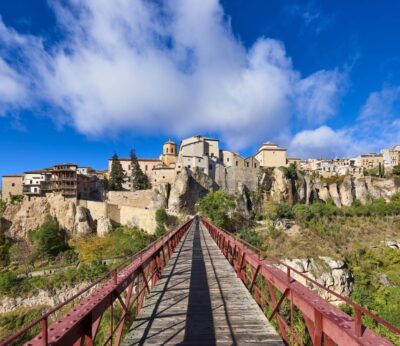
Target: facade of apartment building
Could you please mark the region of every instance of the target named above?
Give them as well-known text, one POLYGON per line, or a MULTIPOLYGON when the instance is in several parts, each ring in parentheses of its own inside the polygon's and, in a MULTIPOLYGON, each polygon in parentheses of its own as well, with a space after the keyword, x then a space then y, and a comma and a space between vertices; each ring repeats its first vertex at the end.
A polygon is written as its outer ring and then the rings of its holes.
POLYGON ((383 149, 381 152, 383 157, 384 165, 388 167, 392 167, 400 165, 400 145, 397 145, 396 147, 383 149))
POLYGON ((356 160, 356 165, 363 168, 364 169, 370 169, 384 165, 383 156, 384 155, 380 154, 370 153, 372 154, 360 155, 356 160))
POLYGON ((15 174, 13 175, 6 175, 2 177, 2 199, 4 200, 8 200, 14 195, 22 195, 23 193, 23 175, 21 174, 15 174))
POLYGON ((52 174, 50 170, 43 169, 45 170, 41 170, 29 171, 25 172, 23 176, 23 194, 30 196, 43 196, 47 193, 52 191, 52 181, 51 183, 52 174))
POLYGON ((270 142, 265 142, 259 149, 255 157, 258 161, 261 167, 279 167, 287 165, 287 150, 283 148, 279 148, 278 145, 274 144, 270 142))

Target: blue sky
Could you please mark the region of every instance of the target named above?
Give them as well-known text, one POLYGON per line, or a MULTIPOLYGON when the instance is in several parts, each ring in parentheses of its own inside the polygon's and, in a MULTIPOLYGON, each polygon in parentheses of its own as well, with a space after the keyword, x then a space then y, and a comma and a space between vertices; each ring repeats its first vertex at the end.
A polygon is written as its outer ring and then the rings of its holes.
POLYGON ((64 161, 71 161, 101 169, 106 168, 107 160, 115 151, 125 157, 133 146, 141 157, 158 157, 163 140, 171 138, 177 140, 198 133, 220 137, 224 147, 239 151, 246 156, 252 154, 262 141, 273 140, 289 149, 289 155, 305 157, 352 156, 400 143, 400 1, 316 1, 174 0, 161 1, 129 0, 77 0, 73 1, 9 0, 0 3, 0 175, 43 167, 64 161))

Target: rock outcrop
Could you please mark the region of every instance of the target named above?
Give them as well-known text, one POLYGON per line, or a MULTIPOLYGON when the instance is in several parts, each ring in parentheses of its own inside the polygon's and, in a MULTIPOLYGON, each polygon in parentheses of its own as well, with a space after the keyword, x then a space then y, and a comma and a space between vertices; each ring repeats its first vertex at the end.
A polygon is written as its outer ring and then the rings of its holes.
POLYGON ((388 201, 395 193, 400 192, 400 179, 396 177, 390 178, 364 177, 359 177, 347 176, 330 179, 326 179, 315 176, 309 175, 302 176, 299 172, 296 180, 289 179, 281 168, 266 169, 261 175, 260 186, 269 200, 278 202, 295 203, 304 203, 309 204, 316 200, 325 201, 332 200, 336 206, 340 207, 345 206, 350 206, 357 198, 363 205, 372 199, 383 198, 388 201))
MULTIPOLYGON (((335 260, 329 257, 320 256, 318 260, 310 259, 286 259, 282 261, 288 265, 327 288, 343 296, 348 297, 351 293, 353 289, 353 275, 347 268, 345 262, 342 260, 335 260)), ((340 304, 341 302, 338 298, 307 280, 303 277, 295 273, 291 273, 293 277, 302 284, 315 291, 321 296, 331 302, 334 303, 340 304)), ((286 270, 283 265, 278 265, 282 270, 286 270)))
POLYGON ((98 219, 97 220, 97 226, 96 231, 98 236, 103 237, 109 233, 111 231, 113 227, 110 219, 108 218, 102 217, 98 219))
MULTIPOLYGON (((89 285, 90 284, 86 282, 82 282, 72 287, 66 287, 49 290, 40 289, 36 294, 28 296, 10 297, 4 297, 0 298, 0 313, 5 313, 16 310, 22 308, 32 307, 37 306, 47 306, 52 307, 62 303, 70 298, 89 285)), ((97 286, 95 286, 83 294, 83 298, 87 296, 95 290, 97 286)))
POLYGON ((164 209, 168 208, 168 200, 171 188, 169 183, 163 183, 153 188, 153 192, 149 206, 150 209, 158 209, 162 208, 164 209))
POLYGON ((173 212, 181 212, 194 213, 194 206, 198 199, 203 197, 210 191, 215 191, 218 187, 214 181, 209 176, 204 174, 199 168, 192 172, 185 168, 177 176, 170 193, 168 203, 168 209, 173 212))
POLYGON ((61 226, 72 235, 84 235, 92 232, 92 226, 90 218, 86 210, 81 207, 77 207, 74 200, 65 199, 59 195, 50 195, 46 197, 37 197, 30 200, 26 198, 21 202, 13 204, 8 204, 3 216, 4 219, 2 227, 9 237, 16 239, 26 237, 28 231, 38 228, 45 220, 49 216, 55 217, 61 226))

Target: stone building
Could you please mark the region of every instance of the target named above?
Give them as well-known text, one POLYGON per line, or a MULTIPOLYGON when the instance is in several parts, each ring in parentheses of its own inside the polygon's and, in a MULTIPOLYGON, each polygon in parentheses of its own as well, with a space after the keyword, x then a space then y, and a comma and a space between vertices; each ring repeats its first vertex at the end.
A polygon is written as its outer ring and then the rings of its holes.
MULTIPOLYGON (((170 140, 169 140, 163 144, 163 151, 159 158, 138 158, 138 162, 141 169, 148 177, 153 186, 162 183, 173 183, 176 175, 175 169, 177 160, 177 156, 176 143, 170 140)), ((131 158, 119 158, 123 170, 125 174, 123 186, 124 190, 132 190, 132 185, 131 181, 132 175, 131 158)), ((108 160, 108 175, 111 173, 112 158, 108 160)))
POLYGON ((383 165, 384 163, 382 154, 378 154, 372 153, 371 154, 361 155, 356 159, 356 165, 365 169, 371 169, 377 167, 380 165, 384 166, 383 165))
POLYGON ((25 172, 23 178, 23 194, 29 196, 43 196, 47 193, 52 191, 52 185, 51 187, 52 181, 51 183, 52 174, 50 169, 39 170, 29 171, 25 172))
POLYGON ((388 167, 392 167, 395 166, 400 165, 400 145, 397 145, 396 147, 383 149, 381 152, 383 157, 384 165, 388 167))
POLYGON ((6 175, 2 177, 2 199, 4 200, 8 200, 11 196, 16 195, 22 195, 23 193, 23 175, 21 174, 16 174, 12 175, 6 175))
POLYGON ((259 149, 255 157, 259 162, 261 167, 279 167, 287 165, 287 150, 283 148, 279 148, 278 145, 274 144, 270 142, 265 142, 259 149))

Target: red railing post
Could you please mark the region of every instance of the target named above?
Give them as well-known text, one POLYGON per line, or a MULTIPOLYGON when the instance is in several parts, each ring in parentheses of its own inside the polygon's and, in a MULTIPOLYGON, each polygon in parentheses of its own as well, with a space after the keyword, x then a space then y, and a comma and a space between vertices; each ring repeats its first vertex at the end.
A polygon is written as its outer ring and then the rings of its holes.
POLYGON ((48 318, 49 317, 45 316, 41 319, 41 331, 42 341, 42 345, 47 346, 48 342, 48 318))
POLYGON ((361 337, 362 335, 362 312, 356 305, 355 310, 355 333, 357 337, 361 337))

